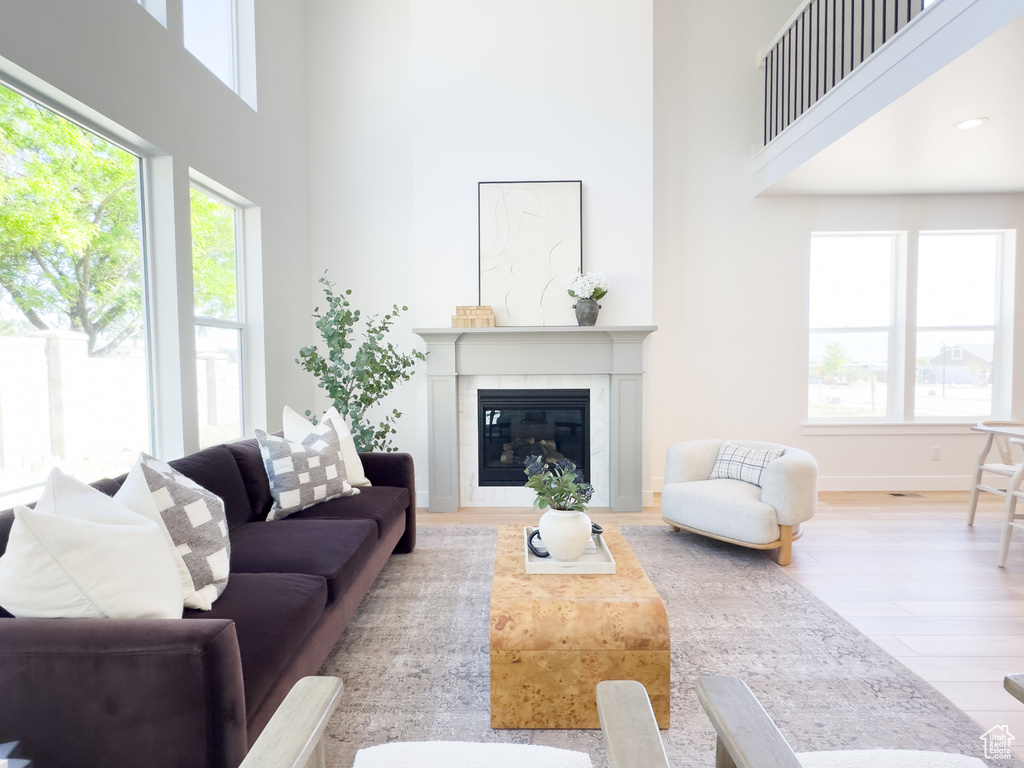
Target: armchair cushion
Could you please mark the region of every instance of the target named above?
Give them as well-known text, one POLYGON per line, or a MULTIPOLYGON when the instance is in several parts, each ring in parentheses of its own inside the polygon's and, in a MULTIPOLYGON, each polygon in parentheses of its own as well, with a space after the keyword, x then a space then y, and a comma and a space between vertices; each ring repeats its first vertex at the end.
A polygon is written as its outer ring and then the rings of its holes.
POLYGON ((784 449, 778 448, 759 450, 745 447, 729 441, 723 441, 709 479, 734 479, 760 486, 763 472, 770 462, 784 454, 784 449))
POLYGON ((776 509, 760 499, 760 488, 747 482, 730 479, 715 479, 665 485, 662 492, 662 511, 665 518, 689 527, 727 538, 755 544, 768 544, 780 538, 776 509))

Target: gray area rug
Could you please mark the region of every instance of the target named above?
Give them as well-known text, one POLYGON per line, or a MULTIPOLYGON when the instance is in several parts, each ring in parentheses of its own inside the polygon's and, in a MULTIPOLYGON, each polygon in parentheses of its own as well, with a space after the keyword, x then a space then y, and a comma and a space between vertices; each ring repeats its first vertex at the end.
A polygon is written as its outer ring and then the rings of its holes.
MULTIPOLYGON (((745 679, 796 751, 881 748, 947 751, 982 757, 981 728, 918 676, 896 661, 788 576, 764 554, 654 525, 620 528, 667 606, 672 638, 672 724, 662 735, 672 768, 714 766, 714 733, 695 696, 695 679, 702 674, 734 675, 745 679)), ((344 680, 343 699, 328 729, 327 758, 330 768, 350 768, 358 748, 391 741, 452 740, 535 743, 589 752, 596 768, 605 768, 604 748, 599 730, 491 730, 489 726, 489 601, 496 537, 495 527, 420 528, 415 552, 392 557, 321 671, 344 680)), ((1020 761, 990 760, 991 766, 1022 768, 1020 761)))

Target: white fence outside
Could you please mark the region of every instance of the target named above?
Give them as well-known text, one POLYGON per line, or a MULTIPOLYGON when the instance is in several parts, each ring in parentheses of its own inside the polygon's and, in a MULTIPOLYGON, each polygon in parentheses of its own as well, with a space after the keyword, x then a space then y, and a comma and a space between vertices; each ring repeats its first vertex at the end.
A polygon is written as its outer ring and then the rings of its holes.
MULTIPOLYGON (((85 334, 65 331, 47 331, 24 336, 0 336, 0 509, 36 500, 53 466, 87 482, 124 473, 131 468, 140 451, 151 449, 146 353, 142 347, 127 349, 118 356, 89 358, 85 334)), ((239 385, 237 355, 204 354, 197 358, 200 431, 205 445, 236 437, 240 434, 239 411, 239 385)))

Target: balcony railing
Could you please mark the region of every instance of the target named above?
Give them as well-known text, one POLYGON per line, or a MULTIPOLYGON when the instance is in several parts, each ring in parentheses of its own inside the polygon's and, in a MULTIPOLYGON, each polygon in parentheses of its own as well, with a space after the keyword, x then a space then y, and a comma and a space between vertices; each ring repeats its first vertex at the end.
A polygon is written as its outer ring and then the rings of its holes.
POLYGON ((788 25, 773 41, 764 58, 764 141, 766 145, 845 77, 902 29, 930 4, 933 0, 805 0, 788 25))

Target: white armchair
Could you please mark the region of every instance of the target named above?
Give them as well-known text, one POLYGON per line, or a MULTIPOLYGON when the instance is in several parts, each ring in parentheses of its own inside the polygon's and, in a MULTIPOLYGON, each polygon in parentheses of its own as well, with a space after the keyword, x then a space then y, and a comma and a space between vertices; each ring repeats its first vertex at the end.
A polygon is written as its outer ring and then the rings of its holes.
POLYGON ((668 449, 661 501, 663 518, 672 530, 685 530, 754 549, 776 550, 780 566, 791 563, 792 542, 801 536, 800 524, 815 515, 817 501, 817 463, 807 451, 773 443, 744 441, 730 441, 737 445, 758 451, 782 449, 782 455, 769 462, 760 473, 759 485, 737 479, 711 478, 723 440, 711 439, 676 443, 668 449))

